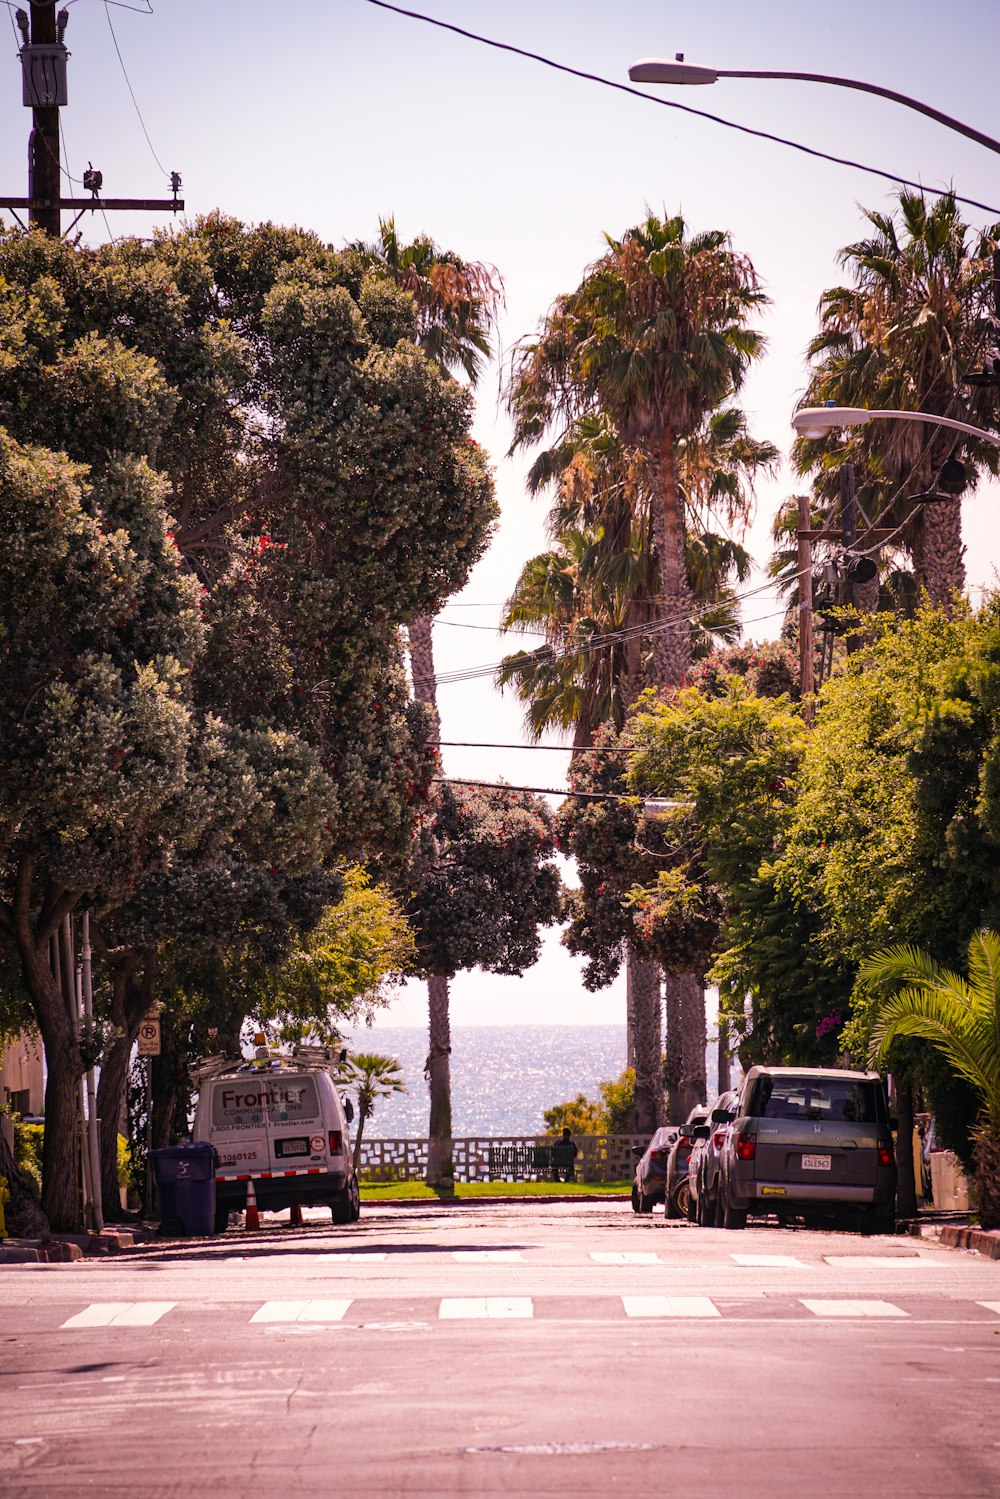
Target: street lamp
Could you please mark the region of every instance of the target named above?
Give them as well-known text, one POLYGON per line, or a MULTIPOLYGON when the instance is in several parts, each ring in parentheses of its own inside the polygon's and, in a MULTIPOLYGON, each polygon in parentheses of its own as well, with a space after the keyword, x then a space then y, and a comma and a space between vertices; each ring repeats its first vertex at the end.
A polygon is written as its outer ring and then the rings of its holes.
POLYGON ((792 416, 792 425, 799 436, 817 439, 824 437, 831 429, 865 425, 874 419, 887 419, 940 426, 959 432, 1000 447, 1000 435, 945 416, 925 412, 828 406, 802 408, 792 416))
POLYGON ((673 61, 650 58, 639 60, 629 68, 629 77, 633 82, 654 83, 673 85, 711 85, 721 78, 746 78, 803 81, 832 85, 873 94, 893 101, 933 119, 1000 155, 1000 142, 938 110, 906 95, 884 87, 842 77, 812 73, 763 70, 724 70, 687 63, 680 52, 673 61))

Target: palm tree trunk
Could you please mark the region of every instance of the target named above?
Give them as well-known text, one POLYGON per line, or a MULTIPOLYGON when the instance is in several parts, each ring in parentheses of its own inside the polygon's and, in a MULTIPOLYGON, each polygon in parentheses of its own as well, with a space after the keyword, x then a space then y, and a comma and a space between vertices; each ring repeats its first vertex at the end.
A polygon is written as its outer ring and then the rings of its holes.
POLYGON ((675 979, 680 998, 682 1071, 680 1086, 685 1118, 694 1107, 707 1101, 706 1062, 707 1035, 704 986, 701 980, 693 974, 684 974, 675 979))
POLYGON ((454 1169, 452 1157, 452 1132, 450 1086, 450 1055, 451 1049, 448 980, 440 975, 431 975, 428 981, 429 1005, 429 1051, 425 1066, 430 1092, 430 1116, 426 1183, 438 1192, 449 1192, 454 1190, 454 1169))
POLYGON ((975 1174, 978 1210, 980 1226, 986 1230, 1000 1229, 1000 1140, 995 1129, 983 1124, 973 1132, 975 1174))
POLYGON ((676 479, 673 430, 665 425, 659 433, 658 448, 652 466, 653 490, 661 503, 652 505, 653 538, 660 573, 660 592, 655 601, 655 618, 671 622, 652 635, 655 672, 658 687, 681 685, 688 671, 691 663, 690 619, 694 601, 686 573, 683 503, 676 479))
POLYGON ((668 1105, 668 1124, 679 1124, 685 1121, 686 1115, 681 1088, 683 1069, 682 1044, 682 1002, 678 978, 668 973, 665 977, 666 1018, 666 1063, 664 1076, 668 1105))
POLYGON ((913 1147, 914 1120, 913 1089, 909 1083, 896 1079, 895 1104, 898 1123, 896 1148, 897 1180, 896 1214, 898 1218, 916 1218, 917 1210, 913 1147))
POLYGON ((662 1009, 659 965, 653 961, 640 959, 629 949, 629 971, 635 1007, 635 1078, 633 1112, 633 1128, 635 1133, 650 1134, 663 1123, 665 1114, 661 1054, 661 1031, 662 1009))
POLYGON ((956 594, 963 592, 965 581, 964 552, 961 530, 961 499, 947 501, 923 506, 915 524, 911 547, 915 576, 918 587, 926 593, 932 606, 949 608, 956 594))
MULTIPOLYGON (((428 1159, 426 1181, 434 1190, 448 1192, 454 1189, 450 1084, 450 1053, 451 1049, 448 980, 441 975, 431 975, 428 979, 429 1028, 429 1050, 425 1068, 430 1094, 430 1113, 428 1137, 428 1159)), ((432 708, 440 735, 440 722, 437 709, 431 616, 420 616, 411 622, 408 629, 414 697, 432 708)))

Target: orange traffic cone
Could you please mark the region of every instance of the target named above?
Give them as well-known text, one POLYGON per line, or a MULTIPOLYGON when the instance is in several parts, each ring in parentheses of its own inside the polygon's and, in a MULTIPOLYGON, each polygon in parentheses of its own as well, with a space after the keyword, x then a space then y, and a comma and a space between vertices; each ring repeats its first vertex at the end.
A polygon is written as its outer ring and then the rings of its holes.
POLYGON ((303 1223, 302 1209, 301 1204, 296 1203, 291 1206, 290 1213, 290 1223, 294 1226, 301 1226, 303 1223))
POLYGON ((247 1185, 246 1207, 245 1214, 245 1229, 250 1230, 260 1230, 260 1218, 257 1206, 253 1179, 249 1177, 247 1185))

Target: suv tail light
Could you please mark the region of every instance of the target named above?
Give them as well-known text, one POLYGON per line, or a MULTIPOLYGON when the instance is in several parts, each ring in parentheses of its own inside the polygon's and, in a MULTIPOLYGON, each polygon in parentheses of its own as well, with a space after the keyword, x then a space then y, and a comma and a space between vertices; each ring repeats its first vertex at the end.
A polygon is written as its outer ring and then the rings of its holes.
POLYGON ((650 1152, 650 1160, 660 1162, 665 1161, 668 1157, 670 1151, 663 1149, 655 1149, 650 1152))
POLYGON ((727 1137, 727 1129, 720 1129, 715 1131, 712 1140, 713 1145, 716 1150, 721 1149, 727 1137))
POLYGON ((329 1132, 329 1149, 331 1154, 337 1154, 341 1152, 343 1140, 342 1132, 338 1130, 329 1132))
POLYGON ((738 1159, 744 1161, 750 1161, 755 1159, 756 1143, 755 1138, 741 1138, 736 1139, 736 1154, 738 1159))
POLYGON ((878 1165, 881 1167, 891 1167, 894 1162, 894 1154, 892 1144, 881 1144, 878 1148, 878 1165))

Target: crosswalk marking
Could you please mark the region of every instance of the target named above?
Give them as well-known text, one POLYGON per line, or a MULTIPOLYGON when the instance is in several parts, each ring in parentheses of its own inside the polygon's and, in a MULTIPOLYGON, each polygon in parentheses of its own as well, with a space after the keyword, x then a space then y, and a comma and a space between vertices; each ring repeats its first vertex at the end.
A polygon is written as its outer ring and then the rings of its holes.
POLYGON ((453 1251, 453 1258, 460 1263, 498 1262, 523 1262, 523 1255, 521 1251, 509 1250, 477 1250, 475 1251, 453 1251))
POLYGON ((841 1299, 837 1300, 821 1300, 800 1298, 802 1305, 819 1317, 895 1317, 904 1318, 910 1315, 887 1301, 874 1299, 866 1300, 841 1299))
POLYGON ((865 1268, 885 1268, 944 1267, 949 1262, 942 1258, 933 1258, 917 1254, 907 1255, 826 1255, 822 1257, 827 1264, 834 1268, 865 1268))
POLYGON ((250 1321, 256 1323, 297 1322, 336 1322, 342 1320, 352 1303, 351 1299, 341 1300, 312 1299, 299 1301, 267 1301, 251 1316, 250 1321))
POLYGON ((456 1297, 441 1299, 439 1307, 439 1320, 478 1318, 492 1319, 511 1318, 533 1318, 533 1303, 530 1297, 456 1297))
POLYGON ((589 1257, 594 1261, 601 1264, 615 1265, 628 1264, 662 1264, 657 1254, 650 1252, 592 1252, 589 1257))
POLYGON ((718 1317, 722 1314, 710 1298, 702 1296, 621 1296, 621 1300, 627 1316, 634 1318, 648 1317, 667 1318, 693 1318, 718 1317))
POLYGON ((323 1253, 317 1256, 318 1260, 330 1262, 337 1261, 355 1262, 374 1261, 385 1261, 388 1253, 384 1251, 336 1251, 338 1252, 323 1253))
POLYGON ((977 1304, 990 1311, 1000 1314, 1000 1301, 979 1301, 977 1304))
POLYGON ((733 1253, 729 1256, 736 1264, 748 1267, 778 1267, 807 1268, 804 1262, 792 1255, 771 1254, 733 1253))
POLYGON ((154 1324, 175 1306, 175 1302, 150 1302, 128 1303, 116 1302, 112 1303, 94 1303, 81 1312, 67 1319, 61 1326, 72 1329, 106 1326, 150 1326, 154 1324))

